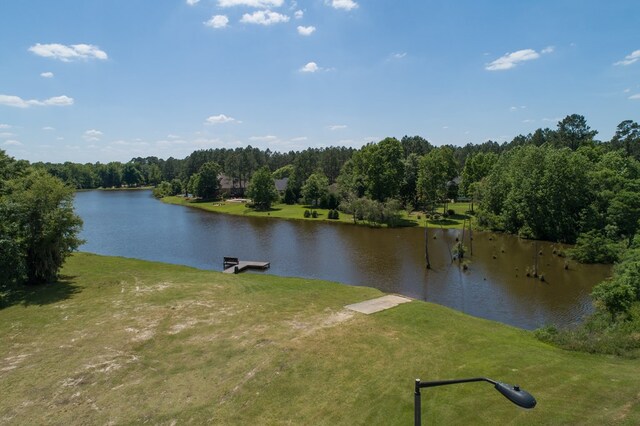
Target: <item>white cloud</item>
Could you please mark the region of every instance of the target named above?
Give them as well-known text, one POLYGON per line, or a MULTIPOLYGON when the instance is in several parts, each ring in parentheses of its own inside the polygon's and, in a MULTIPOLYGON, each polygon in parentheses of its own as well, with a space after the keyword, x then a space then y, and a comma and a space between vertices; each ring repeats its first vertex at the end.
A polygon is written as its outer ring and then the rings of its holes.
POLYGON ((48 106, 68 106, 73 105, 74 101, 73 98, 63 95, 64 96, 59 96, 50 98, 44 101, 43 100, 43 105, 48 106))
POLYGON ((9 132, 0 132, 0 138, 6 139, 8 138, 15 137, 16 135, 16 134, 9 132))
POLYGON ((218 0, 218 5, 221 7, 247 6, 248 7, 261 8, 278 7, 283 6, 284 0, 218 0))
POLYGON ((103 136, 103 132, 100 131, 95 129, 91 129, 84 132, 83 137, 86 141, 98 141, 103 136))
POLYGON ((628 99, 633 100, 640 100, 640 93, 633 95, 628 98, 628 99))
POLYGON ((264 10, 262 11, 256 11, 251 14, 245 13, 239 21, 243 23, 264 25, 266 26, 275 24, 287 22, 291 19, 286 15, 282 14, 268 10, 264 10))
POLYGON ((327 4, 328 2, 333 8, 338 9, 343 9, 349 11, 353 9, 358 8, 359 6, 355 1, 351 0, 327 0, 327 4))
POLYGON ((227 116, 224 114, 218 114, 220 115, 211 116, 206 119, 206 124, 221 124, 234 122, 241 123, 241 122, 232 117, 227 116))
POLYGON ((401 52, 397 53, 393 53, 392 55, 392 58, 397 59, 401 59, 405 57, 406 57, 407 53, 405 52, 401 52))
POLYGON ((86 60, 91 59, 95 59, 106 60, 109 56, 97 46, 85 44, 68 45, 58 44, 41 44, 39 43, 30 47, 28 50, 39 56, 57 59, 66 62, 82 59, 86 60))
POLYGON ((555 46, 549 46, 541 50, 542 55, 543 54, 547 54, 552 53, 555 51, 555 46))
POLYGON ((347 125, 331 125, 327 127, 332 131, 339 130, 347 128, 347 125))
POLYGON ((300 137, 296 137, 291 139, 290 141, 293 142, 298 142, 307 141, 308 139, 308 137, 304 136, 300 137))
POLYGON ((41 77, 46 78, 53 78, 54 76, 55 75, 51 72, 44 72, 40 74, 41 77))
POLYGON ((485 67, 485 69, 490 71, 507 70, 515 67, 518 63, 526 61, 538 59, 541 55, 532 49, 524 49, 512 53, 508 53, 492 62, 485 67))
POLYGON ((201 0, 186 0, 186 2, 189 6, 193 6, 197 4, 201 0))
POLYGON ((631 53, 631 54, 627 55, 624 59, 615 63, 613 64, 617 66, 620 65, 625 66, 630 65, 640 60, 640 50, 636 50, 631 53))
POLYGON ((211 17, 211 19, 203 23, 207 26, 217 29, 225 28, 229 22, 229 20, 227 16, 223 15, 216 15, 211 17))
POLYGON ((300 69, 300 72, 310 73, 314 73, 320 70, 320 69, 316 63, 314 62, 309 62, 300 69))
POLYGON ((276 136, 271 135, 267 135, 265 136, 255 136, 249 137, 249 140, 252 141, 265 142, 269 142, 274 141, 278 139, 276 136))
POLYGON ((8 140, 4 142, 3 145, 8 146, 20 146, 24 145, 20 142, 16 140, 8 140))
POLYGON ((50 126, 45 126, 47 127, 43 127, 42 130, 48 131, 52 131, 56 129, 55 128, 50 126))
POLYGON ((7 129, 11 128, 11 126, 7 124, 0 124, 0 129, 7 129))
POLYGON ((307 36, 311 35, 312 33, 316 31, 316 28, 313 26, 306 26, 308 27, 303 26, 299 26, 298 25, 297 30, 300 35, 307 36))
POLYGON ((294 14, 295 19, 302 19, 304 15, 304 12, 301 10, 296 10, 294 14))
POLYGON ((74 101, 73 98, 68 97, 63 95, 64 96, 53 97, 42 101, 38 100, 25 100, 17 96, 9 95, 0 95, 0 105, 2 105, 20 108, 28 108, 32 106, 66 106, 73 105, 74 101))

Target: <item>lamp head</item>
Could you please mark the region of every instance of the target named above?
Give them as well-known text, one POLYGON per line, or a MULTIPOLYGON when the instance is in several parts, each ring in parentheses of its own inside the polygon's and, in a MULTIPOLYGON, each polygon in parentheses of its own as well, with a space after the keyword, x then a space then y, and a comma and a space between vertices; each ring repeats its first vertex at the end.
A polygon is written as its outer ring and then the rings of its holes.
POLYGON ((534 408, 537 402, 533 396, 526 391, 521 389, 516 385, 512 385, 500 382, 495 382, 495 388, 508 399, 515 404, 521 407, 528 409, 534 408))

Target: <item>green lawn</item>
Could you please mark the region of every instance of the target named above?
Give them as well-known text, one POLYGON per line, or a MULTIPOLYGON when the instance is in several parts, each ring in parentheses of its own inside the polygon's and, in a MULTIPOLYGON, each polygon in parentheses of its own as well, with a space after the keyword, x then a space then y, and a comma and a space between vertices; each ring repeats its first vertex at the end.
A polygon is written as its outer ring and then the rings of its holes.
MULTIPOLYGON (((318 213, 318 218, 304 218, 304 210, 311 210, 308 206, 298 205, 276 204, 268 211, 257 211, 248 207, 244 203, 228 201, 204 202, 177 196, 163 198, 162 202, 193 207, 208 211, 243 216, 270 217, 286 219, 354 223, 351 215, 340 213, 340 217, 337 221, 328 219, 328 209, 315 209, 318 213)), ((451 203, 448 207, 456 211, 456 215, 446 219, 426 221, 429 227, 462 228, 463 220, 472 218, 466 212, 469 208, 469 203, 451 203)), ((409 214, 405 211, 402 216, 405 226, 425 227, 425 215, 420 212, 413 212, 409 214)), ((441 205, 437 212, 443 211, 441 205)))
POLYGON ((529 412, 514 406, 487 384, 467 384, 423 391, 425 424, 455 424, 640 424, 640 361, 568 352, 539 342, 530 332, 471 317, 438 305, 416 301, 370 316, 345 311, 342 306, 382 295, 378 290, 320 281, 255 274, 230 275, 171 265, 77 253, 64 265, 62 282, 43 288, 29 289, 4 299, 0 319, 0 424, 283 424, 408 425, 413 421, 413 379, 444 379, 483 375, 520 385, 535 395, 539 405, 529 412))

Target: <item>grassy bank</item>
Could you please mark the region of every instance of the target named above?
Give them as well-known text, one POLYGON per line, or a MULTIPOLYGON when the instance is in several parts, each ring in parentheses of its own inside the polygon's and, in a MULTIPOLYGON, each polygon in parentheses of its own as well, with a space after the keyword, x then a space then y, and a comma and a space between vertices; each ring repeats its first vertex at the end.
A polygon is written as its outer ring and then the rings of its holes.
MULTIPOLYGON (((251 208, 247 207, 245 203, 229 201, 204 202, 179 196, 163 197, 162 202, 198 208, 207 211, 241 216, 270 217, 286 219, 317 221, 340 222, 353 224, 353 219, 351 215, 341 213, 338 220, 328 219, 329 209, 315 209, 318 214, 318 218, 304 218, 304 212, 310 207, 299 205, 276 204, 268 211, 257 211, 251 208)), ((430 220, 426 222, 428 227, 462 228, 463 221, 472 217, 465 213, 469 207, 469 203, 453 203, 448 206, 457 213, 449 218, 438 220, 430 220)), ((425 219, 424 214, 420 212, 413 212, 409 214, 403 210, 402 215, 403 226, 425 226, 425 219)), ((441 206, 438 211, 442 210, 441 206)))
POLYGON ((378 290, 319 281, 250 274, 234 276, 171 265, 78 253, 68 260, 58 284, 9 296, 0 312, 0 424, 104 424, 108 423, 195 424, 412 424, 413 381, 417 376, 425 380, 484 375, 521 385, 536 396, 539 406, 528 412, 514 406, 484 383, 425 390, 422 405, 430 424, 640 424, 639 361, 563 351, 540 342, 529 332, 468 316, 440 306, 417 301, 369 316, 347 312, 342 306, 382 295, 378 290))

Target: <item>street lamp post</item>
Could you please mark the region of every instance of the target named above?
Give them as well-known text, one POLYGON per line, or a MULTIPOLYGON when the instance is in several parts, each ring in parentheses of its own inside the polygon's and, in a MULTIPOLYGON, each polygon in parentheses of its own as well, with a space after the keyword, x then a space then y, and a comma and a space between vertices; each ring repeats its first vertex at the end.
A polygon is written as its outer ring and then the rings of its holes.
POLYGON ((516 385, 511 385, 493 380, 488 378, 480 377, 476 378, 460 379, 423 382, 419 379, 415 379, 414 406, 414 421, 416 426, 421 426, 421 396, 420 389, 425 388, 473 382, 479 382, 483 381, 493 384, 495 389, 497 390, 513 403, 521 407, 529 409, 534 408, 537 402, 533 396, 526 391, 521 389, 516 385))

